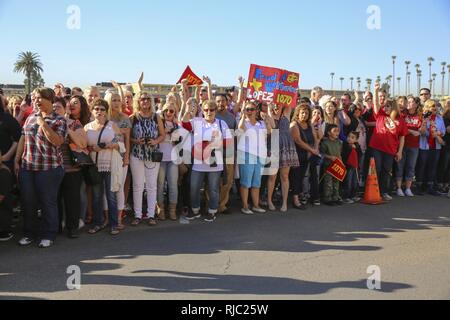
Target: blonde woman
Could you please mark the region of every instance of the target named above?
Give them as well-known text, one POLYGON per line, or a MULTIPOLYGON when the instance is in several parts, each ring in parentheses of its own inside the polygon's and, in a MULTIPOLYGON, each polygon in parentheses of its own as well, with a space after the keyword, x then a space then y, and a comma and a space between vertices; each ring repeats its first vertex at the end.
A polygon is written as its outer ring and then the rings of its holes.
POLYGON ((417 167, 417 179, 420 189, 418 194, 423 195, 425 191, 432 195, 440 196, 440 193, 436 190, 434 185, 436 177, 437 168, 439 161, 441 150, 445 144, 443 138, 446 133, 446 128, 442 117, 438 114, 436 102, 430 99, 431 100, 426 101, 421 115, 422 125, 419 130, 420 134, 420 138, 419 155, 417 167))
POLYGON ((88 103, 90 110, 92 112, 93 104, 96 100, 100 99, 100 93, 99 89, 95 86, 89 86, 91 87, 86 88, 84 92, 84 97, 88 103))
POLYGON ((147 207, 150 227, 157 224, 155 217, 157 190, 157 180, 160 166, 160 162, 154 162, 152 155, 162 141, 164 141, 166 135, 163 122, 159 115, 157 115, 155 111, 152 97, 146 91, 142 91, 136 95, 134 102, 134 113, 131 119, 132 124, 131 137, 131 152, 130 163, 133 180, 133 197, 135 218, 131 225, 136 226, 140 224, 143 216, 142 209, 142 198, 144 190, 144 185, 147 190, 147 207))
POLYGON ((10 97, 8 101, 8 110, 11 115, 15 118, 17 119, 18 116, 21 110, 20 109, 21 105, 23 101, 24 100, 22 96, 18 95, 14 95, 10 97))
POLYGON ((121 219, 124 217, 125 203, 126 198, 124 188, 125 182, 127 175, 130 158, 130 152, 131 122, 128 116, 122 112, 122 100, 120 95, 116 93, 107 93, 105 99, 110 106, 108 113, 109 119, 117 125, 120 131, 118 138, 118 142, 123 144, 124 149, 120 152, 123 159, 123 169, 121 182, 119 192, 117 193, 118 221, 118 226, 119 230, 125 229, 121 219))
POLYGON ((158 204, 158 217, 161 221, 166 219, 165 209, 164 190, 165 183, 167 179, 169 206, 169 214, 170 220, 175 221, 177 220, 177 215, 176 211, 178 199, 178 182, 179 170, 178 165, 174 162, 172 157, 173 151, 177 142, 179 143, 180 136, 178 131, 179 127, 176 117, 177 108, 175 104, 171 103, 166 103, 162 109, 161 116, 163 120, 166 135, 164 140, 160 145, 160 150, 163 154, 163 158, 160 167, 158 177, 157 202, 158 204))

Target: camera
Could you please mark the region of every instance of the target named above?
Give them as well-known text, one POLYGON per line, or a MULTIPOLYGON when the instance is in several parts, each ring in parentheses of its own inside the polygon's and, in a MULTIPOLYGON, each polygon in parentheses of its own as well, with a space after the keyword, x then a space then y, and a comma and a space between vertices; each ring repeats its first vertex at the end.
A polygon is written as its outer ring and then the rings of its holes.
POLYGON ((432 112, 430 111, 427 112, 423 114, 425 120, 426 119, 427 119, 432 116, 432 112))
POLYGON ((106 148, 106 143, 99 143, 98 146, 99 148, 104 149, 106 148))
POLYGON ((213 163, 209 166, 212 168, 214 168, 218 167, 216 159, 215 149, 213 149, 211 153, 211 158, 213 158, 213 163))

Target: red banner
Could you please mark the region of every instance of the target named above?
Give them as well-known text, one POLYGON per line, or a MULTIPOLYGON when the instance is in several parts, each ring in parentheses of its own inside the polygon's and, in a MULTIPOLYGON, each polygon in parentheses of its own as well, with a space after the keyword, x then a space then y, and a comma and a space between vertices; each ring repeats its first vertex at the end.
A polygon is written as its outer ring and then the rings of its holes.
POLYGON ((252 64, 250 67, 247 90, 247 98, 251 100, 262 101, 276 104, 282 106, 296 107, 297 103, 298 91, 300 77, 299 73, 292 72, 285 70, 275 68, 260 66, 252 64))
POLYGON ((202 85, 203 83, 203 81, 193 72, 189 66, 187 66, 186 70, 185 70, 177 83, 178 84, 180 84, 182 80, 187 79, 188 81, 188 86, 193 86, 202 85))
POLYGON ((347 172, 346 167, 340 159, 336 159, 333 163, 332 162, 328 168, 327 168, 326 172, 338 180, 342 182, 343 182, 346 176, 347 172))

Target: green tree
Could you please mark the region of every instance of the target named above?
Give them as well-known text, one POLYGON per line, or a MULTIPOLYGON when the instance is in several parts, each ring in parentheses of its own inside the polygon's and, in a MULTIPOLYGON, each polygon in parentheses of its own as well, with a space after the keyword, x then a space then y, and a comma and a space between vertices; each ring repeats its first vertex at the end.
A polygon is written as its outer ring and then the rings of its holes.
POLYGON ((35 54, 29 51, 20 53, 16 62, 14 66, 14 72, 19 73, 23 73, 27 79, 25 80, 27 89, 27 93, 30 94, 33 87, 33 74, 40 75, 43 70, 43 66, 40 60, 40 56, 36 53, 35 54))

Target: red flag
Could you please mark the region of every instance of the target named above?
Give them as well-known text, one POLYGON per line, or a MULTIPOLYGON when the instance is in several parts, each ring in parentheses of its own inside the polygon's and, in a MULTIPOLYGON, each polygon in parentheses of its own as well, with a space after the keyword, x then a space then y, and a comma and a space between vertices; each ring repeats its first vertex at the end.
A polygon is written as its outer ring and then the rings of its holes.
POLYGON ((332 176, 338 180, 342 182, 343 182, 347 173, 346 167, 340 159, 336 159, 333 163, 331 163, 329 167, 326 169, 326 173, 330 174, 332 176))
POLYGON ((188 81, 188 86, 193 86, 202 85, 203 83, 203 81, 193 72, 189 66, 187 66, 186 70, 185 70, 177 83, 178 84, 180 84, 182 80, 187 79, 188 81))
POLYGON ((285 106, 296 107, 298 94, 298 89, 300 78, 300 74, 298 73, 276 68, 260 66, 252 64, 249 72, 247 92, 247 98, 253 100, 274 103, 281 106, 285 106))

